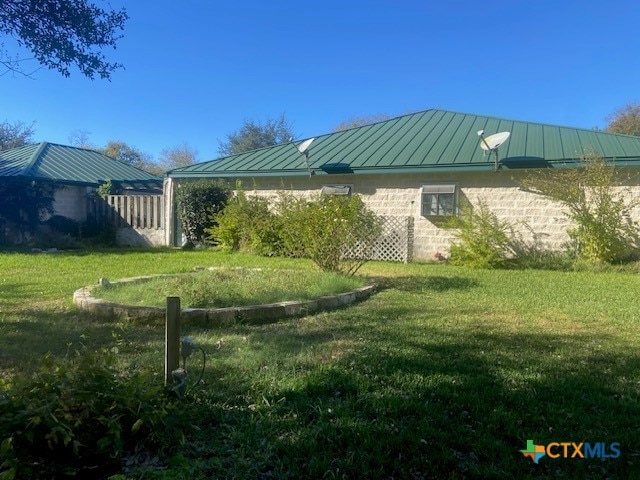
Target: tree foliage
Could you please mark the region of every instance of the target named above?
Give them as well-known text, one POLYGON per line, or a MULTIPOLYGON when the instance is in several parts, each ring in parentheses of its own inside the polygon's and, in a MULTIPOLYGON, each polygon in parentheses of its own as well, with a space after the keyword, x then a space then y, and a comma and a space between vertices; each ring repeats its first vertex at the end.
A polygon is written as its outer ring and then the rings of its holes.
POLYGON ((203 245, 206 240, 206 230, 211 228, 215 223, 215 214, 224 208, 230 195, 229 187, 225 182, 200 179, 182 183, 177 186, 176 195, 178 214, 188 246, 203 245))
POLYGON ((145 170, 153 163, 150 155, 142 152, 134 146, 129 145, 125 142, 111 140, 104 148, 97 150, 105 155, 126 164, 145 170))
POLYGON ((160 154, 160 158, 158 160, 158 167, 163 171, 175 168, 187 166, 196 163, 198 154, 197 150, 191 147, 186 143, 183 144, 163 149, 160 154))
POLYGON ((606 118, 608 124, 605 130, 608 132, 629 135, 640 136, 640 103, 635 103, 631 102, 616 111, 611 115, 606 118))
POLYGON ((8 121, 0 122, 0 152, 23 146, 32 142, 34 133, 33 124, 29 125, 22 122, 9 123, 8 121))
POLYGON ((0 179, 0 234, 7 229, 14 230, 19 233, 33 232, 40 223, 43 218, 54 213, 53 207, 55 188, 53 184, 46 182, 37 182, 27 178, 8 177, 0 179))
POLYGON ((614 188, 619 185, 623 175, 596 153, 592 153, 582 158, 582 165, 578 168, 549 169, 530 173, 522 182, 522 186, 563 204, 568 210, 568 216, 576 225, 568 231, 577 255, 589 261, 608 262, 623 261, 637 246, 637 224, 631 219, 632 202, 626 200, 622 192, 616 192, 614 188))
POLYGON ((358 117, 351 117, 341 123, 333 129, 333 132, 337 132, 350 129, 364 126, 388 120, 392 117, 385 113, 380 113, 378 114, 374 114, 366 115, 358 117))
POLYGON ((276 119, 269 118, 263 123, 253 120, 245 120, 241 128, 234 132, 227 135, 226 141, 219 142, 219 154, 223 156, 233 155, 261 148, 277 145, 288 141, 295 136, 292 125, 286 118, 284 112, 276 119))
MULTIPOLYGON (((14 38, 19 45, 31 51, 38 62, 42 65, 59 72, 66 77, 70 76, 70 68, 73 64, 87 77, 91 79, 97 76, 103 79, 109 79, 112 72, 123 66, 108 61, 102 50, 107 47, 115 47, 128 16, 124 8, 118 10, 102 9, 89 0, 1 0, 0 5, 0 33, 14 38)), ((0 64, 10 71, 25 73, 21 65, 23 59, 12 58, 6 53, 0 57, 0 64)))

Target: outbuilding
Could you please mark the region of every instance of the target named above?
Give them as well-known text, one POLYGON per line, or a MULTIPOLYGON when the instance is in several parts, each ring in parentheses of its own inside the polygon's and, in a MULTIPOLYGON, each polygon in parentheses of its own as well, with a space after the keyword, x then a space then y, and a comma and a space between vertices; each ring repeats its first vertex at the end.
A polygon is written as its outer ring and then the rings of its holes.
MULTIPOLYGON (((151 174, 132 166, 116 160, 94 150, 69 146, 46 142, 42 142, 0 152, 0 181, 6 186, 23 189, 34 183, 47 185, 53 192, 53 204, 54 214, 79 222, 85 222, 95 205, 96 191, 101 184, 110 181, 116 193, 131 195, 138 194, 149 195, 162 193, 162 178, 151 174)), ((4 224, 0 237, 7 236, 10 226, 4 224)), ((18 235, 22 232, 13 232, 12 236, 18 235)), ((4 217, 0 211, 0 221, 4 217)))

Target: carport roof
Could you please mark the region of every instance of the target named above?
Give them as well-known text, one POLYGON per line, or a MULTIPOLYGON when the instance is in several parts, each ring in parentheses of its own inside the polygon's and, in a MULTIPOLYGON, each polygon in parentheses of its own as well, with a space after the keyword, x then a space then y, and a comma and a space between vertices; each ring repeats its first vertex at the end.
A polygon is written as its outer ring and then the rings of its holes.
POLYGON ((12 149, 0 153, 0 177, 25 177, 37 180, 48 180, 68 184, 73 184, 91 186, 97 186, 107 180, 136 189, 161 188, 162 182, 161 178, 113 159, 97 151, 45 142, 12 149))
MULTIPOLYGON (((479 144, 478 130, 484 130, 485 136, 504 131, 511 131, 511 136, 499 149, 499 156, 502 167, 507 169, 552 166, 575 163, 586 154, 593 151, 619 165, 640 164, 640 138, 591 130, 557 126, 431 109, 364 126, 318 136, 308 150, 309 169, 315 174, 348 173, 392 173, 434 171, 490 170, 494 168, 494 156, 485 155, 479 144)), ((305 158, 296 148, 301 140, 171 170, 166 175, 175 178, 309 175, 305 158)))

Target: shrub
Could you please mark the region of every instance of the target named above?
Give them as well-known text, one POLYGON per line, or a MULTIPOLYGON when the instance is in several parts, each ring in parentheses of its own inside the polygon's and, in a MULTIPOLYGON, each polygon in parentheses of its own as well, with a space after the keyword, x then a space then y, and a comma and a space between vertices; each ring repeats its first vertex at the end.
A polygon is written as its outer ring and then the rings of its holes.
POLYGON ((451 225, 458 230, 454 233, 457 243, 452 244, 450 250, 450 264, 468 266, 474 268, 497 268, 505 266, 506 261, 511 251, 511 242, 510 233, 512 229, 510 224, 500 221, 496 216, 484 203, 480 202, 477 208, 467 207, 463 209, 460 217, 453 220, 451 225))
POLYGON ((91 216, 84 222, 82 222, 80 230, 82 239, 84 244, 91 246, 111 247, 117 245, 117 227, 111 222, 101 218, 101 220, 91 216))
POLYGON ((62 474, 71 476, 90 471, 96 477, 117 469, 124 452, 135 447, 167 448, 180 439, 181 430, 168 428, 174 420, 175 410, 159 386, 152 385, 137 371, 119 372, 115 366, 116 356, 111 352, 80 354, 62 361, 55 361, 48 355, 41 369, 32 377, 18 379, 11 390, 0 391, 0 461, 6 478, 11 478, 15 473, 17 478, 59 478, 62 474))
POLYGON ((338 196, 324 195, 312 200, 298 198, 282 191, 273 210, 269 208, 269 200, 258 197, 247 197, 240 189, 236 197, 228 203, 223 211, 212 216, 217 225, 206 229, 210 239, 217 241, 221 247, 230 251, 240 250, 263 255, 282 255, 311 258, 322 270, 353 275, 368 259, 373 245, 381 230, 381 220, 369 210, 358 196, 338 196))
POLYGON ((274 213, 270 211, 267 199, 256 197, 249 197, 239 188, 235 197, 230 199, 223 210, 212 215, 211 221, 213 225, 205 230, 208 236, 209 241, 220 246, 220 248, 229 251, 243 251, 268 256, 283 254, 281 235, 281 223, 279 217, 274 213))
POLYGON ((63 234, 78 238, 80 226, 77 221, 67 217, 59 215, 54 215, 48 219, 45 223, 49 228, 55 232, 63 234))
POLYGON ((223 209, 230 194, 229 186, 223 181, 195 180, 179 184, 176 188, 176 197, 178 208, 178 215, 189 246, 202 245, 206 240, 206 230, 213 226, 214 214, 223 209))
POLYGON ((284 249, 292 255, 308 257, 323 270, 353 275, 369 258, 373 245, 381 233, 381 220, 366 207, 358 195, 346 196, 323 195, 311 202, 283 195, 278 206, 282 220, 282 233, 284 249))
POLYGON ((111 195, 115 195, 117 190, 115 186, 110 179, 106 179, 106 181, 100 184, 97 189, 96 192, 99 196, 104 197, 111 195))
POLYGON ((559 202, 568 209, 568 216, 576 225, 568 230, 576 255, 591 262, 619 262, 629 257, 638 244, 637 225, 631 218, 633 203, 625 201, 621 194, 616 194, 613 189, 618 184, 619 172, 604 159, 593 152, 582 158, 582 165, 578 168, 552 169, 533 173, 524 179, 521 186, 559 202))
POLYGON ((33 233, 39 225, 42 219, 48 215, 53 215, 53 204, 56 187, 50 182, 35 181, 25 178, 7 177, 9 178, 0 178, 0 234, 7 230, 15 231, 19 243, 23 233, 33 233))

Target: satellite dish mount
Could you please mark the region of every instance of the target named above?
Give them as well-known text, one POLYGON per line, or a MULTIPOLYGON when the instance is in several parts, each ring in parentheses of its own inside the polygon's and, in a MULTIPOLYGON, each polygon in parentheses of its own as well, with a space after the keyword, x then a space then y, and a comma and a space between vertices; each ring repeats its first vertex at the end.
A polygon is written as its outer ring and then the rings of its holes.
POLYGON ((298 145, 296 147, 300 154, 303 154, 305 157, 305 163, 310 177, 312 173, 309 162, 309 156, 308 151, 310 147, 310 146, 315 139, 316 138, 311 138, 304 141, 298 145))
POLYGON ((495 154, 495 171, 499 170, 500 166, 499 158, 498 149, 503 143, 507 141, 510 136, 510 131, 502 132, 491 135, 485 138, 484 135, 484 130, 477 131, 477 133, 480 138, 480 146, 484 152, 490 154, 488 155, 495 154))

